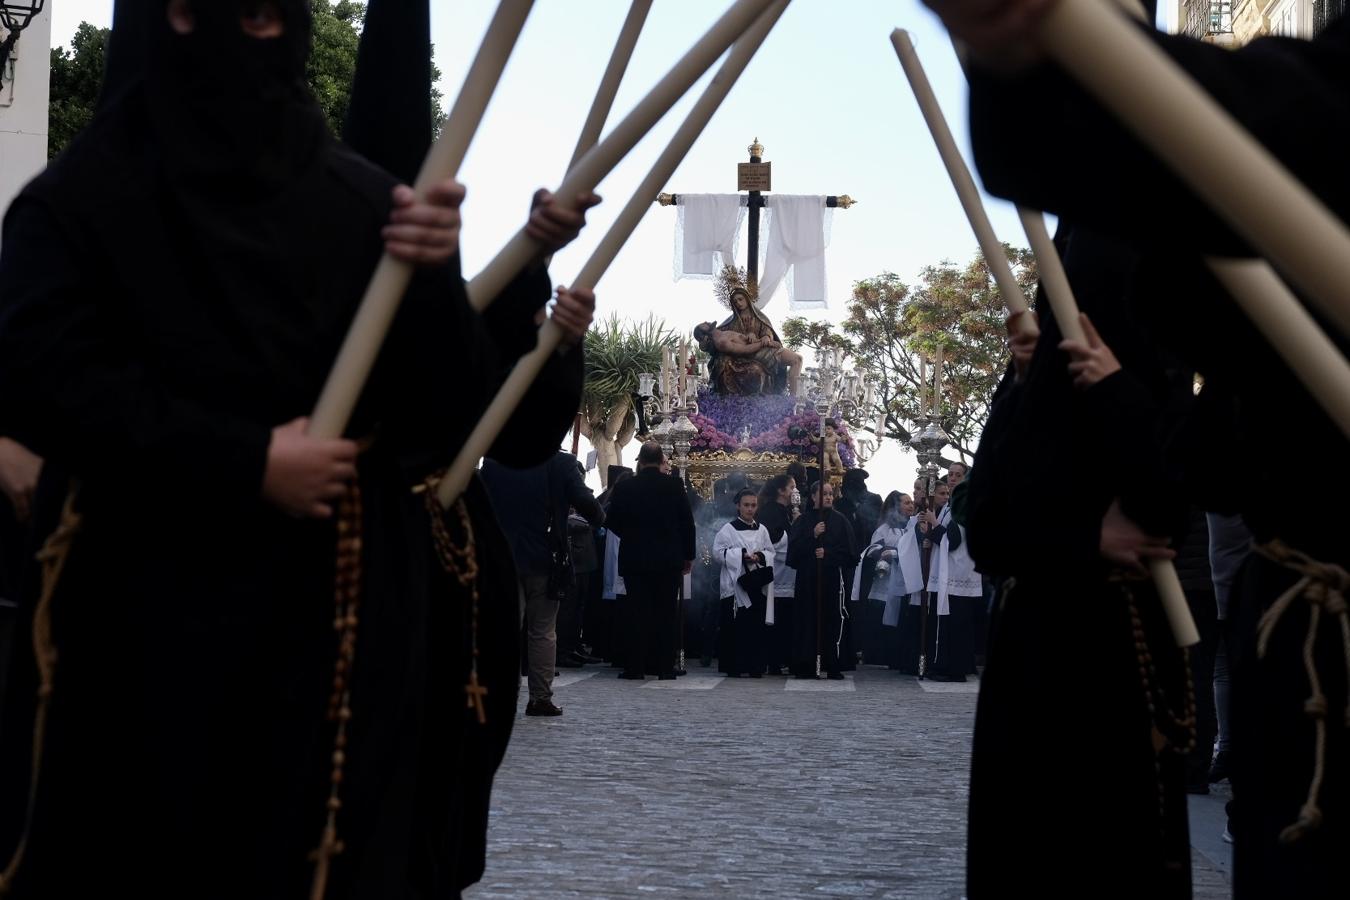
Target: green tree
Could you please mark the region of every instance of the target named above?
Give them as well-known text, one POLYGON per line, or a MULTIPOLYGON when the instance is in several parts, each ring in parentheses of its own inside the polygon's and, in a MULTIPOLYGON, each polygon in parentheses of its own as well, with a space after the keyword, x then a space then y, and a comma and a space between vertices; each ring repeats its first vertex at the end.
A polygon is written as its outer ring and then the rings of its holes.
MULTIPOLYGON (((784 341, 795 347, 809 349, 843 347, 853 365, 876 383, 874 405, 858 411, 853 424, 902 442, 909 441, 920 419, 921 388, 931 404, 933 360, 940 345, 943 352, 941 425, 951 438, 950 448, 965 462, 973 455, 996 388, 1008 361, 1002 300, 982 254, 963 267, 948 261, 924 268, 912 289, 891 272, 856 282, 841 331, 798 318, 783 322, 784 341)), ((1029 250, 1005 246, 1005 253, 1029 302, 1038 279, 1034 258, 1029 250)))
POLYGON ((663 348, 675 345, 676 335, 662 322, 651 315, 642 323, 622 322, 615 314, 589 329, 585 338, 585 376, 581 408, 580 429, 597 451, 597 465, 603 483, 607 484, 608 465, 622 464, 622 451, 635 435, 637 422, 632 397, 637 390, 639 373, 660 371, 663 348))
POLYGON ((104 72, 106 43, 111 29, 97 28, 86 22, 78 26, 69 51, 57 46, 51 50, 48 153, 49 159, 55 157, 91 119, 101 89, 104 72))
MULTIPOLYGON (((340 134, 349 103, 365 7, 352 0, 313 0, 313 46, 306 70, 307 81, 334 133, 340 134)), ((71 41, 70 50, 58 46, 51 51, 51 98, 49 106, 49 159, 59 154, 90 121, 102 86, 106 46, 110 30, 82 23, 71 41)), ((443 118, 443 95, 434 86, 442 76, 433 59, 432 70, 433 83, 430 113, 437 135, 443 118)))
POLYGON ((306 79, 334 133, 340 133, 349 103, 351 86, 355 71, 360 31, 364 14, 364 5, 346 0, 331 3, 327 0, 314 0, 312 7, 313 21, 313 44, 306 68, 306 79))

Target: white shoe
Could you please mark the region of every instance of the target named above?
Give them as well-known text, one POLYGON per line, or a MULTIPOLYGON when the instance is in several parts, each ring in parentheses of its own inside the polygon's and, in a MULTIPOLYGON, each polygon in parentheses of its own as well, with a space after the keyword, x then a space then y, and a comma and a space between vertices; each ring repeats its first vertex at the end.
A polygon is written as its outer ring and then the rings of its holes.
POLYGON ((1221 836, 1223 841, 1230 844, 1234 844, 1234 839, 1232 833, 1226 826, 1221 836))

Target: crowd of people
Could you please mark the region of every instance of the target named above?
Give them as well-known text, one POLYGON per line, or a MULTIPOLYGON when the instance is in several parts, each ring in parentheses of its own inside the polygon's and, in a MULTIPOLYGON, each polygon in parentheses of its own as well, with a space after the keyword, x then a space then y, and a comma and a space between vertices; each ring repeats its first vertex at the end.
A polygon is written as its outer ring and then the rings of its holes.
POLYGON ((972 567, 960 524, 953 519, 950 497, 969 469, 957 461, 935 480, 931 495, 921 479, 910 494, 893 491, 883 498, 867 489, 868 471, 856 467, 845 472, 840 484, 820 483, 815 468, 798 463, 757 485, 738 471, 719 481, 708 501, 673 474, 659 444, 650 441, 639 450, 636 470, 612 465, 606 490, 596 499, 582 483, 582 468, 565 452, 545 467, 555 473, 550 483, 537 472, 515 472, 489 462, 483 474, 498 504, 524 574, 531 696, 526 715, 559 715, 541 686, 550 669, 608 662, 626 679, 673 678, 688 672, 679 659, 688 658, 731 677, 787 676, 838 680, 861 664, 942 681, 965 682, 981 665, 991 587, 972 567), (533 566, 554 567, 554 584, 568 584, 555 599, 557 630, 544 657, 537 648, 555 620, 536 625, 530 599, 543 591, 546 574, 533 566), (548 515, 534 513, 525 497, 547 497, 548 515), (569 516, 570 534, 553 524, 569 516))

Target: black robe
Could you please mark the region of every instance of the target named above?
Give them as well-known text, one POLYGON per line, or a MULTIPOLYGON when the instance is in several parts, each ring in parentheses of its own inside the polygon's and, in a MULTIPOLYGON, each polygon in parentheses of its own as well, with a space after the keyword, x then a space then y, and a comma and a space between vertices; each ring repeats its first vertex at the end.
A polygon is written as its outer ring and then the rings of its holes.
MULTIPOLYGON (((1094 871, 1102 862, 1098 835, 1109 834, 1109 864, 1127 892, 1179 897, 1189 893, 1189 848, 1185 824, 1184 763, 1175 752, 1155 757, 1126 598, 1099 560, 1100 523, 1113 498, 1150 533, 1169 534, 1185 527, 1184 497, 1160 450, 1170 418, 1162 414, 1174 394, 1165 366, 1119 299, 1135 265, 1135 256, 1116 242, 1084 229, 1061 227, 1064 263, 1081 308, 1088 313, 1125 368, 1083 393, 1073 388, 1053 316, 1041 314, 1042 335, 1025 382, 1002 384, 969 477, 967 538, 979 572, 1004 576, 1008 587, 996 604, 978 702, 973 746, 968 844, 968 894, 973 899, 1001 896, 1026 873, 1027 883, 1069 885, 1087 876, 1087 853, 1094 871), (1070 714, 1074 739, 1061 754, 1022 739, 1029 722, 1070 714), (1103 768, 1117 774, 1087 813, 1092 827, 1065 830, 1063 822, 1085 815, 1076 792, 1046 787, 1092 781, 1103 768), (1052 427, 1067 449, 1050 459, 1038 446, 1037 436, 1052 427), (1061 480, 1075 487, 1048 504, 1038 486, 1061 480), (1033 836, 1053 831, 1060 837, 1049 846, 1033 836), (1053 685, 1053 702, 1033 684, 1053 685)), ((1145 612, 1150 649, 1168 695, 1175 704, 1185 691, 1179 656, 1160 618, 1148 583, 1131 586, 1145 612)), ((928 641, 932 666, 935 616, 930 614, 928 641)))
MULTIPOLYGON (((488 726, 467 725, 457 716, 446 720, 456 726, 441 753, 452 797, 451 836, 437 849, 439 883, 460 889, 480 880, 486 864, 486 836, 492 783, 510 738, 519 686, 517 658, 520 652, 517 572, 486 493, 474 490, 464 497, 480 541, 494 541, 481 560, 480 603, 486 612, 479 626, 480 670, 490 703, 488 726)), ((413 183, 432 142, 430 10, 426 0, 371 0, 366 7, 351 98, 343 124, 345 144, 407 184, 413 183)), ((523 308, 509 309, 500 300, 483 315, 510 360, 531 349, 533 329, 518 327, 523 308)), ((461 621, 448 621, 448 628, 461 630, 464 656, 459 657, 455 677, 468 677, 471 596, 455 579, 446 580, 445 606, 464 611, 461 621)), ((537 383, 536 402, 549 390, 560 408, 575 408, 580 401, 578 380, 559 371, 555 359, 537 383)), ((520 441, 501 462, 511 465, 511 456, 527 448, 542 461, 558 446, 558 435, 548 428, 526 432, 517 426, 513 440, 520 441)), ((550 294, 547 275, 538 270, 526 277, 532 287, 516 292, 526 305, 543 306, 550 294)), ((582 578, 580 582, 599 596, 599 578, 582 578)), ((568 363, 574 367, 582 353, 577 349, 568 363)), ((528 426, 528 420, 517 416, 516 423, 528 426)))
MULTIPOLYGON (((307 890, 324 818, 334 731, 325 714, 333 676, 333 522, 289 519, 258 496, 272 427, 310 411, 379 253, 393 179, 325 138, 297 184, 273 197, 198 194, 180 203, 147 127, 143 94, 133 89, 107 108, 84 135, 10 206, 0 261, 0 428, 78 477, 83 523, 54 602, 54 631, 60 655, 35 819, 14 896, 78 896, 151 846, 158 862, 137 874, 141 896, 297 896, 307 890), (196 226, 212 202, 224 211, 213 233, 196 226)), ((463 884, 459 836, 487 807, 448 777, 466 721, 467 604, 446 601, 449 586, 431 551, 425 508, 410 487, 447 463, 533 329, 529 321, 548 290, 542 271, 519 280, 485 320, 468 309, 455 262, 415 276, 348 433, 372 440, 358 467, 364 499, 363 596, 338 831, 347 848, 334 864, 329 896, 386 897, 415 890, 454 893, 463 884)), ((552 453, 576 405, 558 399, 579 384, 580 355, 557 359, 493 453, 529 466, 552 453)), ((25 804, 28 731, 7 714, 0 742, 0 851, 12 849, 25 804)), ((514 708, 515 655, 481 661, 496 741, 459 751, 470 756, 499 756, 514 708)), ((487 598, 514 595, 492 579, 509 570, 491 522, 476 516, 487 598)), ((479 639, 493 645, 504 627, 514 634, 515 606, 488 605, 479 639)), ((7 699, 30 709, 34 674, 24 665, 7 699)))
POLYGON ((789 531, 788 564, 796 570, 791 666, 793 675, 813 676, 818 652, 823 672, 836 673, 855 668, 847 630, 847 621, 844 611, 845 595, 858 554, 850 525, 844 516, 831 509, 825 511, 826 531, 819 539, 812 533, 821 516, 814 509, 803 512, 789 531), (814 552, 819 546, 825 549, 824 559, 817 559, 814 552))
MULTIPOLYGON (((1232 447, 1251 446, 1268 434, 1271 409, 1285 421, 1299 421, 1300 442, 1321 458, 1340 460, 1350 454, 1348 440, 1200 264, 1200 255, 1241 256, 1251 252, 1231 230, 1113 119, 1053 68, 1041 67, 1009 81, 978 72, 972 93, 972 138, 984 183, 990 191, 1132 243, 1145 257, 1130 293, 1131 306, 1159 340, 1204 375, 1212 409, 1231 411, 1231 421, 1199 430, 1206 445, 1187 445, 1179 457, 1222 472, 1227 479, 1206 478, 1201 504, 1211 510, 1239 509, 1259 542, 1276 537, 1320 560, 1350 566, 1341 512, 1350 493, 1350 469, 1342 465, 1326 466, 1313 491, 1296 491, 1276 503, 1245 488, 1231 474, 1232 447), (1005 105, 1014 96, 1020 103, 1030 96, 1049 115, 1031 140, 1008 142, 998 137, 1010 123, 1022 124, 1005 105)), ((1311 776, 1312 726, 1301 710, 1308 689, 1299 661, 1309 610, 1301 603, 1275 633, 1265 663, 1257 663, 1254 648, 1255 621, 1294 576, 1253 554, 1234 593, 1229 612, 1242 643, 1233 671, 1235 890, 1236 896, 1337 896, 1343 848, 1350 842, 1350 783, 1340 762, 1322 790, 1323 825, 1309 837, 1288 846, 1277 842, 1279 830, 1296 818, 1311 776)), ((1314 41, 1266 38, 1233 52, 1176 37, 1150 37, 1342 219, 1350 215, 1350 181, 1345 178, 1343 148, 1350 137, 1350 21, 1333 23, 1314 41)), ((1325 634, 1316 649, 1330 708, 1340 709, 1348 690, 1337 635, 1325 634)), ((1346 730, 1331 728, 1327 759, 1346 759, 1346 730)), ((1346 353, 1350 338, 1330 326, 1326 331, 1346 353)), ((986 683, 979 702, 994 704, 986 683)))

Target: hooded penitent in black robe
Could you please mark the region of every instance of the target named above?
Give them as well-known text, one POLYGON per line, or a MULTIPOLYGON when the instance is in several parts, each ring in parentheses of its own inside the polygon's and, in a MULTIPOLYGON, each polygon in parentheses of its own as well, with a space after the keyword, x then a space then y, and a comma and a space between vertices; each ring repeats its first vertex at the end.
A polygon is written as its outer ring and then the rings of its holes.
POLYGON ((822 518, 813 507, 804 511, 789 531, 788 563, 796 572, 792 626, 792 674, 799 676, 814 676, 817 653, 821 654, 821 671, 832 674, 855 668, 849 646, 845 608, 847 592, 858 553, 851 529, 845 517, 832 509, 825 509, 826 531, 817 539, 813 529, 822 518), (825 549, 824 559, 816 559, 817 546, 825 549))
MULTIPOLYGON (((1189 845, 1186 831, 1183 757, 1174 750, 1156 755, 1127 594, 1130 590, 1143 619, 1155 671, 1149 679, 1181 713, 1185 692, 1181 663, 1148 582, 1114 581, 1098 554, 1100 523, 1113 498, 1150 533, 1167 535, 1185 522, 1180 488, 1165 475, 1159 450, 1168 383, 1161 363, 1118 302, 1135 258, 1114 242, 1077 228, 1068 240, 1063 259, 1081 307, 1088 313, 1125 368, 1082 393, 1073 388, 1054 318, 1043 313, 1041 338, 1025 382, 1004 383, 968 481, 970 553, 980 571, 1007 578, 996 608, 978 703, 973 745, 967 889, 972 899, 1001 896, 1025 871, 1028 883, 1066 885, 1100 865, 1100 853, 1077 869, 1092 835, 1109 834, 1110 869, 1135 893, 1177 897, 1189 894, 1189 845), (1047 732, 1066 714, 1072 722, 1066 747, 1053 753, 1024 737, 1027 727, 1047 732), (1113 775, 1086 812, 1072 790, 1050 788, 1093 780, 1103 767, 1113 775), (1035 445, 1051 421, 1067 449, 1051 460, 1035 445), (1066 478, 1075 487, 1050 503, 1033 487, 1066 478), (1038 527, 1059 537, 1050 549, 1033 535, 1038 527), (1064 822, 1089 816, 1091 828, 1065 829, 1064 822), (1058 836, 1049 845, 1031 836, 1052 831, 1058 836), (1033 867, 1005 865, 1016 859, 1041 861, 1033 867)), ((1175 748, 1185 741, 1180 729, 1168 734, 1175 748)))
MULTIPOLYGON (((501 713, 491 716, 485 728, 473 723, 456 729, 446 768, 455 793, 452 818, 457 840, 447 842, 441 864, 447 884, 463 887, 480 880, 485 866, 487 828, 492 782, 507 749, 519 685, 517 666, 519 620, 518 581, 507 543, 485 494, 475 489, 466 496, 480 546, 491 542, 495 577, 480 583, 479 659, 492 663, 478 672, 501 713)), ((366 6, 352 94, 342 130, 346 145, 404 182, 412 184, 432 141, 430 7, 424 0, 372 0, 366 6)), ((504 357, 513 358, 531 349, 533 330, 516 327, 519 311, 494 304, 484 316, 498 336, 504 357)), ((517 429, 517 445, 493 457, 508 465, 522 452, 547 460, 559 441, 553 430, 544 427, 526 432, 517 429)), ((549 390, 560 407, 577 407, 580 385, 575 369, 581 355, 578 349, 563 371, 551 363, 549 376, 561 376, 550 386, 539 386, 536 400, 549 390)), ((455 580, 447 581, 449 606, 466 614, 459 626, 466 639, 471 629, 471 603, 467 590, 455 580)), ((520 299, 542 305, 549 297, 548 279, 536 273, 520 299)), ((598 598, 599 578, 586 579, 598 598)), ((461 658, 459 677, 463 678, 468 656, 461 658)), ((451 718, 451 725, 462 726, 461 717, 451 718)))
MULTIPOLYGON (((1318 560, 1350 566, 1341 512, 1350 493, 1350 469, 1328 465, 1312 491, 1296 491, 1276 502, 1238 485, 1226 463, 1235 446, 1254 446, 1269 429, 1271 409, 1284 421, 1299 421, 1300 443, 1324 459, 1346 459, 1350 443, 1200 265, 1201 255, 1244 256, 1245 245, 1160 163, 1057 71, 1044 67, 1007 82, 978 72, 972 92, 972 136, 985 184, 991 191, 1129 243, 1145 257, 1128 286, 1130 308, 1159 345, 1166 345, 1206 378, 1199 411, 1230 409, 1234 421, 1208 418, 1200 433, 1209 443, 1180 454, 1208 476, 1210 495, 1195 498, 1209 509, 1237 506, 1259 542, 1279 538, 1318 560), (1039 123, 1034 141, 1002 140, 1013 120, 1004 104, 1029 97, 1052 117, 1039 123)), ((1229 615, 1246 651, 1233 664, 1235 897, 1331 897, 1343 892, 1342 857, 1348 834, 1345 728, 1329 727, 1326 757, 1332 767, 1320 793, 1321 827, 1295 842, 1279 842, 1280 831, 1295 820, 1307 795, 1314 757, 1314 728, 1303 707, 1309 688, 1301 657, 1309 616, 1309 604, 1299 600, 1274 632, 1265 661, 1256 661, 1253 651, 1256 618, 1298 575, 1254 553, 1240 575, 1229 615)), ((1350 213, 1350 182, 1345 177, 1343 148, 1350 134, 1346 60, 1350 58, 1350 23, 1341 21, 1311 42, 1265 38, 1232 53, 1185 39, 1152 35, 1163 48, 1343 219, 1350 213)), ((1332 722, 1347 698, 1340 630, 1325 627, 1314 648, 1332 722)), ((1014 531, 987 530, 977 539, 976 516, 1007 519, 998 506, 1017 502, 1013 492, 981 491, 982 513, 972 506, 971 539, 993 560, 1002 554, 993 543, 1012 537, 1007 553, 1018 553, 1018 535, 1035 534, 1036 525, 1023 519, 1014 531)), ((1032 634, 1076 614, 1120 614, 1090 594, 1056 612, 1027 603, 1021 634, 1032 634)), ((971 879, 977 879, 976 822, 984 759, 996 766, 1005 743, 981 755, 981 724, 977 721, 975 766, 972 780, 971 879)), ((1133 517, 1171 500, 1172 490, 1137 491, 1133 517)), ((999 649, 992 645, 979 714, 996 711, 992 677, 999 649)), ((1122 855, 1112 874, 1139 878, 1138 856, 1122 855)), ((1090 553, 1096 534, 1060 528, 1066 539, 1090 553)), ((1010 831, 986 830, 989 849, 1002 844, 1009 860, 1018 852, 1007 844, 1010 831)), ((1014 597, 1009 597, 993 629, 997 644, 1008 625, 1014 597)), ((1055 872, 1074 854, 1063 846, 1065 830, 1054 850, 1055 872)), ((1113 469, 1120 456, 1109 445, 1097 468, 1113 469)), ((1345 353, 1348 340, 1333 327, 1327 330, 1345 353)), ((982 474, 979 463, 972 469, 972 502, 982 474)), ((1036 833, 1024 817, 1016 818, 1017 833, 1036 833)), ((1071 784, 1062 766, 1054 766, 1054 781, 1071 784)), ((1030 678, 1001 697, 1031 688, 1030 678)), ((1020 871, 1036 871, 1019 856, 1020 871)), ((1106 705, 1094 690, 1092 706, 1106 705)), ((994 570, 1014 571, 1009 560, 994 570)), ((1104 745, 1094 737, 1092 755, 1104 745)), ((1020 470, 1024 483, 1038 480, 1020 470)))
MULTIPOLYGON (((271 429, 310 411, 381 249, 394 179, 333 142, 299 80, 308 43, 307 5, 285 2, 287 37, 262 43, 242 37, 233 5, 198 4, 193 35, 171 35, 161 2, 148 4, 147 73, 107 104, 85 134, 17 199, 7 215, 0 272, 0 426, 78 478, 81 525, 51 608, 58 661, 34 816, 14 897, 85 896, 149 851, 154 861, 134 868, 140 897, 304 896, 325 818, 335 729, 326 716, 335 659, 333 522, 289 519, 259 498, 271 429)), ((359 466, 363 499, 362 598, 337 828, 346 849, 334 860, 328 897, 453 896, 461 885, 461 790, 454 773, 466 721, 467 615, 431 551, 426 510, 410 488, 447 463, 494 390, 547 290, 541 272, 517 282, 486 321, 468 309, 455 262, 416 274, 348 433, 370 441, 359 466)), ((579 360, 564 357, 494 452, 529 465, 552 453, 574 408, 549 392, 579 375, 579 360)), ((510 591, 509 567, 490 520, 476 513, 486 645, 502 617, 489 600, 510 591)), ((27 793, 10 775, 26 769, 28 734, 9 728, 1 735, 3 851, 13 847, 27 793)), ((516 697, 510 689, 488 694, 488 728, 508 728, 516 697)), ((512 685, 515 654, 480 659, 480 679, 512 685)), ((33 674, 25 665, 6 699, 31 709, 33 674)))

